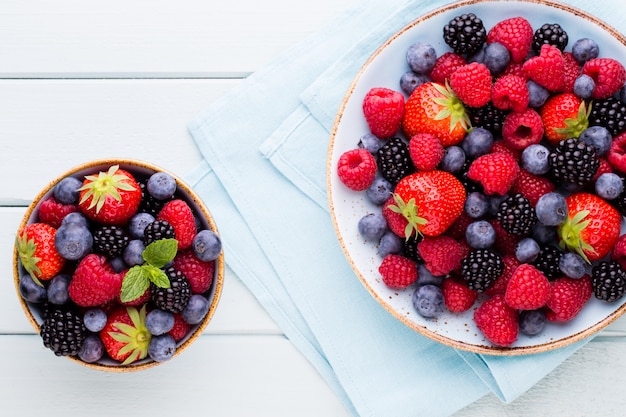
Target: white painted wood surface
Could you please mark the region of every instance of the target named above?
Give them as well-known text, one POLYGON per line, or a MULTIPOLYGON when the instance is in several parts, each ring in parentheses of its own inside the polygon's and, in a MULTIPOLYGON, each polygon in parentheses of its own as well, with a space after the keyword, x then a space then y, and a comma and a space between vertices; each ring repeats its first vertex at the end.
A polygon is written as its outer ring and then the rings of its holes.
MULTIPOLYGON (((0 263, 4 271, 0 286, 0 407, 3 415, 86 415, 93 416, 130 415, 149 416, 183 413, 190 415, 235 416, 348 416, 347 411, 315 370, 293 346, 236 276, 228 269, 220 306, 204 335, 174 361, 141 373, 117 375, 92 371, 67 360, 55 358, 45 349, 25 318, 17 300, 11 270, 12 245, 17 226, 30 200, 51 178, 84 161, 105 157, 131 157, 144 159, 184 175, 201 160, 186 129, 187 122, 202 109, 280 53, 338 16, 353 0, 319 0, 315 2, 236 0, 227 1, 185 0, 83 2, 76 0, 10 0, 0 3, 0 178, 0 263)), ((621 319, 515 402, 505 405, 491 395, 457 413, 456 417, 485 416, 623 416, 626 363, 621 357, 626 351, 626 320, 621 319)))

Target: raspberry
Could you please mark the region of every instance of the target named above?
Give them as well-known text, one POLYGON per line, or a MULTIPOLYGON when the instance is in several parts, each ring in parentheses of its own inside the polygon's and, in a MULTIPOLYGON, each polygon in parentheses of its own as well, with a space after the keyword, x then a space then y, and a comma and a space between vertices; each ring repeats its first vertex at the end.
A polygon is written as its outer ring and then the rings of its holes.
POLYGON ((610 58, 596 58, 588 61, 583 65, 582 74, 590 76, 595 81, 595 87, 591 98, 598 99, 603 99, 611 96, 622 88, 626 80, 626 70, 622 64, 614 59, 610 58))
POLYGON ((591 279, 589 275, 585 275, 582 278, 576 279, 565 277, 559 278, 551 282, 549 299, 546 304, 549 309, 547 313, 547 320, 554 322, 563 322, 568 321, 575 317, 582 309, 591 296, 593 290, 592 289, 591 279))
POLYGON ((382 206, 382 214, 386 221, 388 227, 393 233, 402 238, 406 238, 405 232, 408 222, 406 218, 401 214, 389 209, 389 205, 394 205, 397 203, 392 195, 382 206))
POLYGON ((435 169, 442 159, 444 155, 444 148, 443 146, 437 137, 429 133, 419 133, 414 135, 409 142, 409 153, 414 165, 418 170, 425 171, 429 171, 435 169))
POLYGON ((504 121, 502 133, 503 139, 506 144, 513 149, 522 150, 533 144, 539 143, 543 137, 544 129, 541 117, 533 108, 527 108, 521 112, 512 112, 508 114, 504 121))
POLYGON ((186 323, 182 316, 182 313, 175 313, 174 316, 174 325, 172 329, 167 333, 172 336, 177 343, 184 338, 188 333, 190 329, 190 325, 186 323))
POLYGON ((506 231, 498 220, 494 218, 489 220, 496 234, 496 240, 494 246, 498 251, 504 255, 514 255, 516 246, 520 239, 520 237, 506 231))
POLYGON ((514 159, 519 161, 521 157, 521 150, 511 148, 511 147, 502 140, 496 140, 493 144, 491 149, 491 153, 504 153, 508 154, 514 158, 514 159))
POLYGON ((368 188, 373 181, 376 174, 377 167, 376 160, 370 152, 364 149, 360 148, 347 151, 340 156, 337 167, 337 171, 340 181, 350 189, 356 191, 362 191, 368 188))
POLYGON ((562 90, 564 92, 573 92, 575 82, 578 77, 581 73, 581 67, 576 60, 571 52, 563 52, 564 66, 564 82, 562 90))
POLYGON ((430 77, 432 81, 444 84, 446 80, 449 80, 451 75, 459 68, 467 64, 465 58, 453 52, 447 52, 437 58, 435 64, 430 73, 430 77))
POLYGON ((503 153, 490 153, 479 157, 470 165, 468 173, 468 178, 479 183, 483 186, 485 194, 490 195, 496 194, 501 195, 505 195, 508 191, 516 178, 520 169, 516 160, 510 155, 503 153))
POLYGON ((417 269, 415 263, 408 258, 394 254, 388 254, 383 259, 378 269, 382 277, 383 281, 388 287, 401 289, 405 288, 414 283, 417 279, 417 269))
POLYGON ((78 205, 74 204, 63 204, 59 202, 53 197, 51 196, 42 201, 39 205, 38 209, 38 213, 40 221, 48 224, 56 229, 59 228, 63 219, 67 214, 78 211, 79 209, 78 205))
POLYGON ((213 278, 215 267, 215 261, 206 262, 199 259, 194 253, 191 247, 188 249, 177 253, 174 259, 174 267, 183 273, 190 283, 192 294, 201 294, 205 292, 210 288, 213 278))
POLYGON ((527 199, 533 207, 535 207, 539 198, 545 194, 556 190, 555 184, 546 177, 532 174, 522 168, 511 188, 511 192, 515 193, 519 193, 527 199))
POLYGON ((514 62, 521 62, 526 58, 531 48, 534 34, 534 31, 530 23, 525 19, 521 17, 515 17, 501 21, 491 28, 487 35, 487 45, 496 42, 501 43, 511 53, 511 57, 514 62))
POLYGON ((478 292, 470 289, 461 281, 457 278, 447 278, 442 283, 442 291, 445 305, 451 312, 458 313, 466 311, 472 307, 478 296, 478 292))
POLYGON ((508 346, 512 344, 517 340, 518 332, 518 315, 517 311, 506 304, 503 295, 498 294, 482 303, 474 313, 474 321, 479 329, 489 341, 498 346, 508 346))
POLYGON ((503 72, 499 75, 500 77, 504 76, 509 75, 517 76, 527 81, 528 77, 526 73, 524 72, 523 67, 523 63, 519 62, 510 62, 503 72))
POLYGON ((442 276, 447 274, 460 268, 462 259, 467 256, 468 250, 466 246, 451 237, 443 235, 432 237, 426 237, 418 243, 417 248, 422 259, 424 260, 426 268, 435 276, 442 276))
POLYGON ((523 65, 523 69, 533 81, 551 91, 559 91, 563 88, 565 80, 565 62, 561 51, 557 48, 548 44, 544 44, 541 48, 540 54, 527 60, 523 65))
POLYGON ((618 239, 615 245, 610 254, 610 259, 619 263, 622 267, 622 268, 626 269, 626 234, 622 234, 618 239))
POLYGON ((516 75, 505 75, 496 80, 493 85, 492 97, 493 105, 497 108, 503 110, 512 110, 518 112, 520 112, 527 108, 529 102, 530 96, 526 82, 523 78, 516 75))
POLYGON ((388 138, 396 134, 400 128, 400 124, 404 111, 404 96, 399 92, 386 88, 373 88, 368 91, 365 97, 362 105, 364 116, 372 134, 380 138, 388 138))
POLYGON ((521 264, 512 274, 506 288, 505 297, 505 302, 512 308, 519 310, 534 310, 543 307, 547 302, 550 295, 550 285, 548 280, 544 274, 533 266, 529 264, 521 264))
POLYGON ((488 68, 482 63, 473 62, 457 69, 450 77, 450 86, 459 99, 468 106, 476 108, 486 105, 491 99, 491 74, 488 68))
POLYGON ((163 207, 157 216, 157 220, 164 220, 170 224, 174 229, 176 238, 178 242, 178 250, 183 250, 191 246, 193 239, 197 233, 197 226, 193 212, 188 204, 183 200, 179 199, 175 199, 167 202, 163 207))
POLYGON ((509 281, 513 273, 517 267, 521 265, 520 261, 518 261, 516 257, 512 255, 504 255, 502 259, 504 266, 503 272, 495 281, 485 292, 489 296, 493 296, 497 294, 504 294, 506 290, 509 281))

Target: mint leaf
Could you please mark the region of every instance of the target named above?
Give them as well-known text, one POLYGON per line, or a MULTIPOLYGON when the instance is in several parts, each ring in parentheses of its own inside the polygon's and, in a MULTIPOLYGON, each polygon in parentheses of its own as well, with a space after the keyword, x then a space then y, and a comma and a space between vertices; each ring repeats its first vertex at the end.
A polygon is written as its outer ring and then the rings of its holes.
POLYGON ((122 302, 130 302, 142 296, 148 288, 150 284, 149 273, 141 266, 137 265, 129 269, 122 282, 120 298, 122 302))
POLYGON ((152 265, 144 265, 141 267, 149 281, 153 283, 157 286, 161 288, 170 288, 170 283, 169 279, 163 270, 152 265))
POLYGON ((161 239, 149 244, 143 252, 142 255, 146 263, 147 263, 158 268, 162 268, 176 256, 178 245, 177 239, 161 239))

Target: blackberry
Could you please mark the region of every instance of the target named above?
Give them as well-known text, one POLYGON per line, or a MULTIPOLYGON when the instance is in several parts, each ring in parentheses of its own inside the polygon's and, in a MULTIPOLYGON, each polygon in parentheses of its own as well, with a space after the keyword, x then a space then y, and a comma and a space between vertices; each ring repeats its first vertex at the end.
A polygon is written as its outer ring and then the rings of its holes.
POLYGON ((551 24, 545 23, 540 28, 535 31, 533 38, 532 47, 535 52, 540 52, 542 45, 547 44, 557 47, 559 50, 563 51, 568 43, 568 35, 559 24, 555 23, 551 24))
POLYGON ((626 187, 624 187, 624 188, 620 194, 617 198, 611 201, 611 202, 620 213, 622 216, 626 216, 626 187))
POLYGON ((383 177, 389 181, 394 187, 404 177, 414 172, 415 168, 410 157, 408 146, 402 139, 395 137, 390 139, 377 151, 377 163, 383 177))
POLYGON ((461 267, 461 276, 466 282, 469 288, 477 291, 482 292, 489 288, 504 271, 504 263, 500 255, 493 251, 488 249, 474 249, 462 260, 461 267))
POLYGON ((414 236, 408 239, 402 239, 402 244, 401 255, 412 260, 417 263, 423 263, 424 261, 419 252, 417 248, 418 243, 422 240, 422 236, 416 237, 414 236))
POLYGON ((600 161, 596 156, 595 148, 592 146, 576 138, 570 138, 560 142, 553 151, 549 154, 550 172, 556 183, 574 184, 583 186, 590 182, 595 175, 600 165, 600 161))
POLYGON ((75 356, 80 352, 84 340, 87 334, 81 315, 70 309, 52 306, 44 311, 44 320, 40 328, 40 333, 45 347, 51 350, 58 356, 75 356))
POLYGON ((541 247, 540 253, 532 264, 548 278, 548 280, 553 280, 563 276, 563 272, 560 270, 559 263, 563 252, 557 248, 551 245, 541 247))
POLYGON ((168 222, 164 220, 155 220, 155 221, 147 225, 144 230, 144 238, 143 236, 144 245, 147 246, 151 243, 158 240, 169 238, 176 238, 174 227, 168 222))
POLYGON ((159 212, 164 205, 174 197, 164 200, 159 200, 155 198, 148 192, 147 187, 147 180, 139 182, 140 188, 142 192, 142 197, 138 212, 144 212, 156 217, 159 212))
POLYGON ((469 116, 472 127, 480 127, 486 129, 495 134, 501 134, 504 121, 509 112, 509 111, 496 108, 491 101, 488 104, 482 107, 474 108, 469 109, 469 116))
POLYGON ((464 54, 470 55, 480 50, 483 46, 487 37, 487 32, 483 24, 482 20, 472 13, 468 13, 453 17, 443 29, 443 36, 445 43, 453 49, 456 54, 464 54))
POLYGON ((537 217, 534 209, 529 200, 519 193, 505 199, 500 205, 496 214, 496 218, 507 232, 516 236, 525 236, 532 232, 533 227, 537 222, 537 217))
POLYGON ((596 298, 609 302, 613 302, 622 298, 626 289, 626 272, 617 261, 603 261, 593 267, 591 276, 592 280, 592 285, 594 292, 596 298))
POLYGON ((603 126, 615 137, 626 130, 626 104, 614 97, 609 97, 605 99, 594 100, 591 106, 591 111, 589 117, 589 126, 603 126))
POLYGON ((181 312, 187 305, 191 296, 191 286, 185 275, 180 271, 173 267, 166 267, 164 271, 170 282, 170 288, 162 288, 152 284, 151 287, 151 300, 157 308, 175 314, 181 312))
POLYGON ((470 158, 466 158, 462 168, 457 172, 453 174, 462 184, 466 190, 466 195, 475 192, 485 192, 481 184, 470 179, 467 174, 470 166, 474 160, 470 158))
POLYGON ((94 231, 93 236, 93 251, 104 255, 110 259, 121 255, 128 244, 130 239, 126 232, 122 228, 115 226, 102 226, 94 231))

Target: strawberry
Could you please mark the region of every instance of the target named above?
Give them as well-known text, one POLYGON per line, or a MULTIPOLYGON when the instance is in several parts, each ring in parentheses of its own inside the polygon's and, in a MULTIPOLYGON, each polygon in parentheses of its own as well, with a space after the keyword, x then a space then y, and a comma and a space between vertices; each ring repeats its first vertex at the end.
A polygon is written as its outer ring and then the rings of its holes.
MULTIPOLYGON (((401 212, 391 208, 396 206, 396 202, 393 194, 383 205, 381 210, 382 214, 385 219, 387 223, 388 228, 399 237, 406 238, 405 233, 407 231, 408 221, 401 212)), ((413 229, 407 239, 414 235, 415 231, 413 229)))
POLYGON ((175 199, 167 202, 158 213, 157 220, 165 220, 174 228, 176 239, 178 242, 178 250, 181 251, 191 246, 193 239, 197 233, 197 226, 193 212, 189 206, 184 200, 179 199, 175 199))
POLYGON ((544 127, 544 132, 545 136, 551 144, 555 145, 560 141, 566 139, 580 136, 589 125, 588 117, 592 107, 587 107, 584 101, 571 93, 564 93, 551 96, 544 104, 539 111, 544 127))
POLYGON ((148 347, 151 339, 151 335, 145 324, 145 320, 147 314, 145 304, 139 311, 134 307, 128 307, 120 306, 116 308, 109 313, 105 327, 101 330, 99 334, 108 355, 113 359, 122 362, 122 365, 126 365, 142 359, 146 358, 148 354, 148 347))
POLYGON ((506 116, 503 125, 502 132, 503 140, 511 149, 522 150, 531 145, 539 143, 542 140, 544 132, 544 126, 540 115, 533 108, 526 108, 520 112, 514 111, 506 116))
POLYGON ((529 264, 520 264, 513 272, 506 287, 505 296, 505 301, 511 308, 519 310, 534 310, 543 307, 547 302, 550 295, 550 285, 548 279, 543 273, 533 266, 529 264))
POLYGON ((372 88, 367 93, 363 100, 362 107, 365 118, 372 134, 382 139, 388 138, 394 135, 398 132, 404 111, 404 96, 399 92, 386 88, 372 88))
POLYGON ((207 291, 211 285, 215 268, 215 261, 206 262, 201 260, 196 256, 191 248, 177 253, 174 259, 174 267, 186 276, 191 286, 192 293, 197 294, 201 294, 207 291))
POLYGON ((448 51, 438 57, 430 73, 431 80, 438 83, 444 84, 457 69, 467 64, 465 58, 453 52, 448 51))
POLYGON ((460 268, 462 259, 466 257, 468 252, 467 246, 449 236, 443 235, 437 236, 426 236, 418 243, 417 247, 420 257, 424 260, 425 266, 434 276, 441 276, 446 275, 460 268))
POLYGON ((417 269, 415 263, 410 259, 400 255, 394 254, 388 254, 383 259, 378 269, 383 281, 388 287, 401 289, 405 288, 414 283, 417 279, 417 269))
POLYGON ((429 171, 436 168, 443 158, 444 154, 444 148, 438 138, 429 133, 419 133, 411 138, 409 142, 409 153, 414 165, 418 170, 425 171, 429 171))
POLYGON ((571 320, 579 313, 590 298, 593 291, 590 275, 584 275, 583 277, 576 279, 565 277, 558 278, 550 283, 550 293, 549 298, 546 304, 549 310, 547 312, 546 317, 549 321, 556 322, 565 322, 571 320))
POLYGON ((444 147, 457 144, 464 138, 470 125, 469 117, 461 100, 454 94, 449 85, 432 82, 426 82, 417 87, 406 101, 404 115, 402 121, 402 128, 406 136, 410 138, 419 133, 431 133, 439 139, 444 147))
POLYGON ((497 42, 503 45, 511 53, 511 57, 514 62, 521 62, 526 58, 531 48, 534 32, 530 23, 522 17, 514 17, 500 21, 490 29, 487 35, 487 44, 497 42))
POLYGON ((110 167, 107 172, 100 172, 96 175, 87 175, 80 189, 79 206, 81 210, 89 219, 104 224, 122 226, 137 212, 142 196, 141 188, 132 174, 115 165, 110 167))
POLYGON ((465 190, 461 182, 450 173, 437 170, 414 173, 402 179, 396 186, 394 195, 395 205, 390 205, 389 209, 403 215, 408 222, 403 236, 408 239, 415 233, 430 236, 436 236, 442 234, 458 217, 464 208, 465 196, 465 190))
POLYGON ((520 170, 518 163, 511 155, 504 153, 489 153, 480 156, 473 161, 470 166, 467 174, 470 179, 481 184, 483 186, 485 194, 490 195, 498 194, 502 196, 506 194, 515 180, 520 170))
POLYGON ((530 94, 525 79, 516 75, 505 75, 500 77, 493 83, 492 90, 492 101, 494 106, 501 110, 512 110, 516 112, 522 112, 527 108, 530 98, 530 94))
POLYGON ((63 219, 67 214, 78 211, 79 209, 78 205, 74 204, 63 204, 59 202, 52 196, 51 196, 41 201, 38 207, 38 214, 40 222, 46 223, 55 228, 59 228, 63 219))
POLYGON ((342 154, 339 159, 337 166, 337 173, 341 182, 350 189, 356 191, 362 191, 368 188, 373 181, 376 174, 377 166, 375 158, 370 152, 363 148, 349 150, 342 154))
POLYGON ((56 234, 56 229, 45 223, 31 223, 18 232, 15 245, 16 252, 22 265, 37 284, 41 285, 40 280, 49 280, 59 273, 63 268, 65 264, 65 259, 59 255, 55 247, 54 242, 56 234))
POLYGON ((520 169, 519 173, 511 188, 511 193, 520 193, 528 200, 534 208, 539 198, 545 194, 557 190, 555 185, 548 177, 536 175, 530 173, 524 169, 520 169))
POLYGON ((561 247, 577 253, 589 262, 603 258, 610 253, 620 235, 622 217, 618 211, 610 204, 596 195, 584 192, 577 192, 566 197, 568 215, 564 223, 558 227, 559 243, 561 247))
POLYGON ((504 268, 503 272, 490 287, 485 290, 485 293, 489 296, 493 296, 497 294, 503 294, 504 296, 509 281, 514 272, 521 264, 519 260, 513 255, 506 254, 501 258, 504 264, 504 268))
POLYGON ((619 91, 623 87, 626 80, 626 70, 620 62, 611 58, 595 58, 588 61, 583 65, 582 74, 588 75, 594 80, 595 86, 592 95, 592 99, 603 99, 611 96, 619 91))
POLYGON ((524 62, 523 69, 533 81, 551 91, 561 91, 565 82, 565 64, 563 56, 560 50, 556 47, 545 43, 541 48, 539 55, 531 58, 524 62))
POLYGON ((78 264, 70 282, 68 289, 70 298, 78 305, 85 307, 101 305, 116 299, 120 294, 124 273, 116 273, 111 265, 107 260, 105 256, 91 253, 85 256, 78 264))
POLYGON ((445 278, 442 283, 442 291, 445 305, 451 312, 458 313, 466 311, 472 307, 478 296, 478 292, 469 288, 462 281, 457 278, 445 278))
POLYGON ((517 311, 506 304, 503 295, 498 294, 483 302, 474 312, 474 320, 478 328, 489 341, 498 346, 509 346, 517 340, 518 332, 518 315, 517 311))
POLYGON ((481 107, 487 104, 491 99, 492 78, 489 70, 485 64, 473 62, 459 68, 451 74, 449 84, 456 95, 463 103, 470 107, 481 107))

